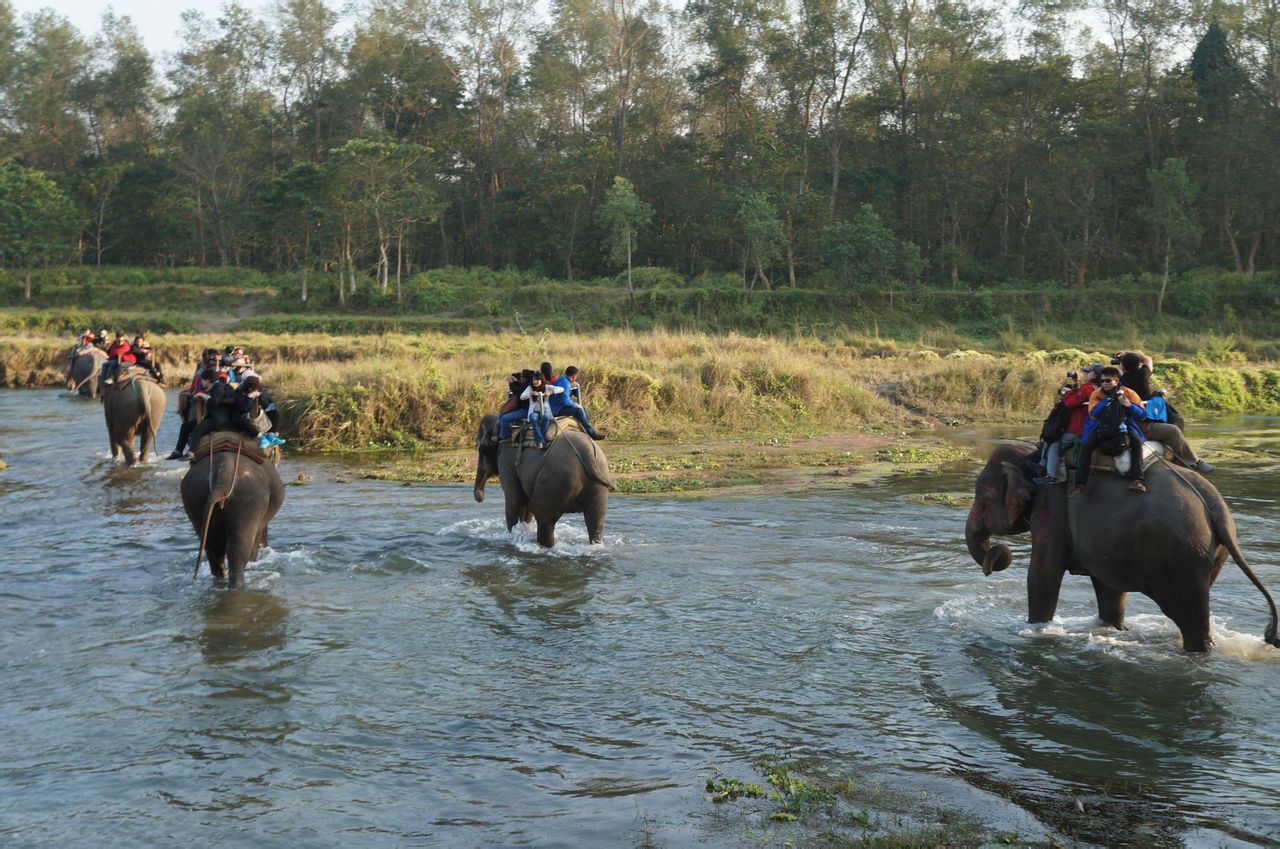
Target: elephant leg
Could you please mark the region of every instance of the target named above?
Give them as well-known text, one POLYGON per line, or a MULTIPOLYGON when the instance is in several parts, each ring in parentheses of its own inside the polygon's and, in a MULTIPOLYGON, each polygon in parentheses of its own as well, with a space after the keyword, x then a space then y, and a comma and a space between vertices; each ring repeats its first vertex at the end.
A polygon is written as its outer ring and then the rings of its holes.
POLYGON ((131 466, 136 465, 137 459, 134 450, 135 433, 131 428, 120 441, 120 446, 123 453, 126 465, 131 466))
POLYGON ((152 426, 149 420, 143 422, 143 428, 141 433, 139 455, 139 462, 145 463, 152 444, 152 426))
POLYGON ((1099 617, 1103 624, 1111 626, 1118 630, 1126 630, 1124 619, 1127 602, 1127 593, 1114 590, 1106 586, 1091 576, 1097 602, 1099 617))
POLYGON ((1064 570, 1050 565, 1043 556, 1039 556, 1033 552, 1032 562, 1028 572, 1027 586, 1028 600, 1028 622, 1033 623, 1048 622, 1052 620, 1056 612, 1064 570))
POLYGON ((1193 580, 1189 585, 1178 590, 1175 598, 1162 592, 1159 597, 1153 597, 1163 613, 1175 623, 1182 634, 1184 650, 1188 652, 1208 652, 1212 642, 1209 620, 1209 585, 1207 581, 1193 580))
POLYGON ((531 517, 528 503, 522 500, 518 500, 508 497, 505 505, 506 523, 508 531, 512 530, 518 522, 528 522, 531 517))
POLYGON ((586 502, 583 506, 584 519, 590 542, 594 544, 603 544, 603 531, 607 509, 607 495, 603 489, 597 495, 586 502))
POLYGON ((224 540, 211 534, 206 543, 206 552, 208 556, 211 574, 215 580, 220 582, 226 580, 227 575, 224 567, 226 556, 226 545, 224 540))
POLYGON ((558 518, 547 517, 546 519, 539 517, 537 520, 537 542, 544 547, 552 547, 555 543, 555 526, 558 518))

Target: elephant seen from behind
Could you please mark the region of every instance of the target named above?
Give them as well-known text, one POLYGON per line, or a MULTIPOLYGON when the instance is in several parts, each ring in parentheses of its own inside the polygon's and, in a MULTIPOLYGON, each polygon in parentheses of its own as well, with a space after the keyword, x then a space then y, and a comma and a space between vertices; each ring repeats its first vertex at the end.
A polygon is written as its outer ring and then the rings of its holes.
POLYGON ((519 444, 519 437, 497 444, 498 415, 489 414, 481 421, 476 440, 478 453, 474 493, 476 502, 484 501, 486 480, 498 476, 505 498, 505 514, 508 531, 521 521, 536 520, 538 542, 547 548, 555 544, 555 524, 565 513, 583 513, 590 542, 601 545, 609 490, 614 488, 604 452, 570 420, 557 420, 557 434, 544 450, 519 444))
POLYGON ((242 586, 245 565, 256 558, 260 548, 267 544, 268 526, 283 502, 284 488, 275 466, 258 448, 258 441, 238 432, 220 431, 207 437, 198 448, 181 483, 181 493, 184 509, 200 541, 196 565, 197 571, 202 553, 207 551, 212 575, 217 580, 225 580, 230 588, 242 586))
POLYGON ((124 457, 126 463, 131 466, 138 462, 145 462, 160 426, 166 403, 163 389, 148 377, 141 376, 135 371, 132 375, 121 377, 105 388, 102 400, 105 419, 113 458, 124 457), (135 439, 141 439, 137 456, 134 451, 135 439))

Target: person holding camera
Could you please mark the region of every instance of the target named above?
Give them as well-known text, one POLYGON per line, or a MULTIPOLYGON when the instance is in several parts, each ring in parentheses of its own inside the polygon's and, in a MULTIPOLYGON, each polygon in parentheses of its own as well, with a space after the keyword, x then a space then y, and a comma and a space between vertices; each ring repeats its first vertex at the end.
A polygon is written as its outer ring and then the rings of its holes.
POLYGON ((1078 371, 1067 371, 1068 383, 1059 390, 1059 402, 1066 411, 1067 420, 1063 431, 1058 439, 1049 442, 1045 457, 1046 475, 1032 481, 1038 485, 1052 486, 1060 481, 1057 474, 1063 450, 1083 441, 1085 422, 1089 411, 1088 403, 1094 391, 1098 389, 1098 377, 1103 368, 1102 363, 1093 363, 1078 371))
POLYGON ((563 387, 546 382, 541 372, 534 372, 530 385, 522 392, 521 399, 529 401, 527 417, 533 430, 535 449, 543 449, 547 446, 546 428, 553 418, 548 400, 551 396, 565 392, 563 387))
POLYGON ((1133 390, 1120 384, 1120 370, 1112 366, 1101 369, 1098 389, 1094 391, 1089 401, 1089 411, 1085 422, 1084 435, 1076 477, 1077 485, 1070 495, 1074 497, 1085 495, 1094 451, 1101 447, 1106 454, 1114 456, 1129 450, 1130 466, 1126 476, 1130 480, 1129 491, 1137 493, 1147 493, 1142 466, 1142 445, 1144 438, 1137 424, 1146 418, 1143 402, 1133 390))

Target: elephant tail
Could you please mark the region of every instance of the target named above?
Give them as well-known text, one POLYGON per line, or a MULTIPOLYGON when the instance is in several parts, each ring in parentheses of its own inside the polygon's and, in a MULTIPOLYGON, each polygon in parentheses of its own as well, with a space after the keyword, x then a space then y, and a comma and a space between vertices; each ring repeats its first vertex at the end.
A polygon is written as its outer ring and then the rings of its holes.
MULTIPOLYGON (((616 485, 609 473, 606 459, 603 453, 598 447, 594 440, 589 440, 589 456, 585 457, 579 452, 580 460, 589 477, 600 483, 610 490, 616 489, 616 485)), ((574 447, 576 452, 578 447, 575 441, 574 447)))
POLYGON ((205 550, 208 532, 214 510, 218 507, 220 502, 211 496, 206 503, 204 520, 196 559, 193 572, 193 579, 198 577, 201 560, 205 550))
POLYGON ((1246 577, 1258 588, 1268 603, 1270 610, 1270 622, 1265 632, 1264 639, 1267 643, 1280 649, 1280 636, 1277 632, 1278 624, 1277 607, 1270 593, 1248 564, 1240 550, 1234 535, 1225 535, 1223 544, 1246 577))
POLYGON ((237 450, 236 463, 229 486, 225 486, 219 483, 217 472, 217 454, 208 455, 209 469, 208 485, 209 489, 199 546, 193 572, 193 579, 198 577, 201 559, 205 551, 208 533, 214 511, 224 505, 234 490, 239 468, 240 451, 237 450))

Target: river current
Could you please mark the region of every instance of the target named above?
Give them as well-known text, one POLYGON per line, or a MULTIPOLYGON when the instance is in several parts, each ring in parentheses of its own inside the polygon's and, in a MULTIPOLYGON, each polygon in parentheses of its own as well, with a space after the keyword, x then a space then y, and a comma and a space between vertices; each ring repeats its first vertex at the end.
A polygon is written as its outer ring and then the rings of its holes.
MULTIPOLYGON (((916 793, 1033 840, 1055 833, 1042 811, 1062 800, 1160 813, 1166 838, 1194 846, 1280 845, 1280 653, 1261 642, 1265 601, 1229 561, 1212 596, 1216 649, 1206 658, 1181 654, 1175 629, 1144 596, 1131 596, 1128 632, 1098 629, 1088 580, 1068 577, 1055 623, 1034 628, 1024 623, 1027 544, 1014 543, 1015 567, 986 579, 963 547, 965 508, 919 503, 921 493, 972 491, 973 462, 930 476, 776 497, 679 499, 612 497, 602 547, 590 547, 579 515, 562 520, 555 549, 542 551, 526 529, 507 535, 496 480, 484 505, 473 502, 470 485, 406 485, 366 480, 341 463, 288 456, 280 469, 286 482, 304 473, 312 482, 289 488, 262 559, 246 568, 247 589, 229 593, 191 575, 197 544, 177 495, 186 464, 155 459, 135 470, 112 464, 99 405, 54 390, 0 391, 0 640, 0 845, 111 845, 326 846, 740 846, 780 841, 756 821, 729 821, 703 790, 708 776, 758 781, 760 757, 801 758, 916 793)), ((1213 477, 1235 513, 1245 554, 1272 591, 1280 591, 1280 537, 1275 470, 1227 465, 1213 477)), ((1243 430, 1275 446, 1275 419, 1224 422, 1195 436, 1243 430)), ((170 411, 160 432, 161 457, 171 449, 179 422, 170 411)))

